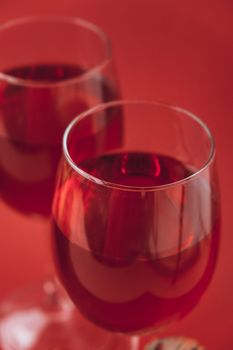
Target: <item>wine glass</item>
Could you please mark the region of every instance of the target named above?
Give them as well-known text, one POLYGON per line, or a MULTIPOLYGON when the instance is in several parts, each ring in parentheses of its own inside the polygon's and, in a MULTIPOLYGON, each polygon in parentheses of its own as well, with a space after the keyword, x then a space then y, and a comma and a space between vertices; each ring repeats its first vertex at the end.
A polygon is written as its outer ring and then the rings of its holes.
MULTIPOLYGON (((153 331, 185 316, 196 306, 210 282, 216 262, 219 238, 219 207, 218 186, 215 163, 215 148, 213 138, 207 126, 198 118, 184 109, 156 102, 130 101, 116 101, 103 104, 81 114, 71 122, 65 132, 63 140, 63 158, 59 172, 53 205, 53 226, 52 241, 53 253, 58 276, 73 302, 84 316, 96 325, 117 333, 138 335, 153 331), (114 136, 118 141, 114 147, 104 140, 107 134, 111 135, 114 128, 114 136), (115 123, 119 119, 122 123, 115 123)), ((149 349, 199 349, 198 345, 191 340, 180 338, 158 340, 149 349)), ((137 349, 135 342, 131 349, 137 349)))
MULTIPOLYGON (((0 57, 0 177, 1 215, 6 218, 1 225, 1 234, 12 235, 12 240, 17 246, 17 240, 24 243, 22 255, 18 254, 18 259, 27 260, 27 249, 37 250, 36 238, 43 234, 47 241, 51 223, 51 207, 57 168, 62 149, 62 135, 69 122, 80 113, 98 104, 119 98, 117 79, 113 60, 110 40, 104 32, 95 25, 79 18, 56 16, 34 16, 26 18, 18 18, 0 25, 0 45, 2 49, 0 57), (31 247, 27 241, 33 235, 35 243, 30 239, 31 247)), ((4 344, 4 349, 14 343, 14 349, 28 349, 29 344, 34 342, 39 333, 36 326, 37 314, 31 314, 27 311, 37 308, 43 316, 45 321, 43 329, 47 328, 49 308, 53 310, 58 309, 60 316, 62 307, 58 307, 58 292, 52 281, 47 281, 41 286, 37 285, 34 289, 23 290, 16 298, 8 300, 1 305, 0 316, 0 343, 4 344), (26 345, 23 345, 26 340, 18 339, 19 334, 23 334, 22 326, 25 332, 35 333, 26 345)), ((103 135, 103 139, 110 147, 117 147, 114 135, 103 135)), ((63 297, 61 305, 69 307, 63 297)), ((36 260, 28 264, 39 263, 36 260)))

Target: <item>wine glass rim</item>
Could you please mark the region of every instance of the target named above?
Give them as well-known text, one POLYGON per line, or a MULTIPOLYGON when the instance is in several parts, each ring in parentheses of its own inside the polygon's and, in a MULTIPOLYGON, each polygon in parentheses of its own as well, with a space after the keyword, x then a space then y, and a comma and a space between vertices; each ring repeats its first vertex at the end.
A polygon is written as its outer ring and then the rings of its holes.
POLYGON ((112 59, 112 45, 110 40, 107 34, 100 27, 93 23, 85 19, 78 17, 73 16, 57 15, 34 15, 36 16, 19 17, 5 21, 0 24, 0 33, 5 30, 11 29, 15 26, 39 22, 53 22, 66 23, 70 24, 77 25, 97 35, 102 42, 105 46, 106 50, 106 55, 101 62, 88 69, 78 76, 70 78, 55 82, 46 82, 38 80, 20 78, 6 73, 0 70, 0 79, 8 82, 11 84, 23 86, 28 87, 40 87, 38 88, 47 87, 55 87, 65 85, 65 86, 70 85, 84 81, 97 72, 102 71, 109 63, 112 59))
POLYGON ((183 185, 193 180, 207 169, 208 167, 214 160, 216 151, 214 138, 209 128, 201 119, 191 112, 186 109, 170 104, 158 101, 142 100, 117 100, 109 102, 100 104, 85 111, 80 114, 70 122, 65 131, 63 135, 63 152, 64 156, 68 163, 73 169, 76 172, 87 180, 99 185, 113 189, 128 191, 142 191, 146 192, 153 191, 157 191, 172 188, 178 185, 183 185), (74 126, 82 120, 90 115, 107 109, 113 107, 127 105, 144 105, 142 104, 165 108, 169 110, 177 112, 182 113, 195 122, 204 130, 209 139, 210 143, 210 149, 209 154, 204 164, 190 175, 180 180, 165 184, 161 185, 147 186, 123 185, 116 183, 107 181, 94 176, 84 170, 77 165, 73 160, 69 153, 67 145, 67 141, 69 134, 74 126))

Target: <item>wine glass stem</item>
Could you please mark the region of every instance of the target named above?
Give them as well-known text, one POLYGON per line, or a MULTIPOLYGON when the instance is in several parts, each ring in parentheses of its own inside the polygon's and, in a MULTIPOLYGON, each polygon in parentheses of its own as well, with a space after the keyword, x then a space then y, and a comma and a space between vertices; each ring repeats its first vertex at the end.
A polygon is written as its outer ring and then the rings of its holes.
POLYGON ((137 336, 133 336, 131 339, 131 349, 129 350, 139 350, 140 342, 140 338, 137 336))

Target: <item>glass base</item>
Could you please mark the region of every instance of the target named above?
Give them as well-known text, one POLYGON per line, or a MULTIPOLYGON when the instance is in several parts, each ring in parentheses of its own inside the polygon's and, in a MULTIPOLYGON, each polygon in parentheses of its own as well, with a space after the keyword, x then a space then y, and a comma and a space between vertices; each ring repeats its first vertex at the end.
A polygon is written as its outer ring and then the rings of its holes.
POLYGON ((130 340, 122 339, 127 337, 116 336, 116 340, 113 339, 115 336, 108 332, 95 326, 81 316, 61 288, 51 281, 45 282, 18 292, 17 295, 0 305, 0 350, 80 350, 116 350, 126 350, 131 349, 130 345, 130 340))
POLYGON ((167 337, 169 338, 164 338, 155 340, 148 344, 145 348, 145 350, 206 350, 203 346, 199 345, 196 340, 188 338, 182 337, 167 337))
MULTIPOLYGON (((140 346, 140 338, 136 336, 130 337, 119 334, 109 332, 96 326, 84 318, 77 310, 67 296, 63 289, 58 284, 53 281, 49 281, 21 290, 14 296, 0 305, 0 350, 137 350, 142 349, 140 346)), ((195 341, 191 339, 181 338, 164 338, 153 341, 144 347, 144 350, 206 350, 195 341)))

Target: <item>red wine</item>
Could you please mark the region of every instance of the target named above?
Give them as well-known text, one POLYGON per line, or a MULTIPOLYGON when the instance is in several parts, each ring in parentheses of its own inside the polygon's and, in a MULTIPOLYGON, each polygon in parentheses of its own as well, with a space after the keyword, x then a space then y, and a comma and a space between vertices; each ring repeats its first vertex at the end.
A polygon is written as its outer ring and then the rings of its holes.
MULTIPOLYGON (((158 210, 166 210, 169 206, 169 211, 180 220, 177 203, 172 203, 166 195, 149 191, 123 191, 115 185, 132 186, 146 188, 168 184, 188 177, 193 173, 179 161, 169 157, 144 153, 122 153, 106 155, 80 163, 79 167, 95 177, 111 183, 107 189, 82 179, 72 171, 68 173, 65 181, 58 186, 54 206, 54 214, 55 218, 53 240, 54 254, 59 277, 73 301, 87 318, 102 327, 121 332, 135 332, 161 325, 175 318, 184 316, 195 306, 209 283, 215 264, 218 239, 218 228, 216 224, 212 232, 183 232, 178 227, 178 232, 166 223, 172 218, 160 215, 157 219, 158 210), (164 218, 161 224, 160 217, 164 218)), ((75 150, 71 146, 70 153, 75 162, 75 150)), ((179 204, 182 209, 185 196, 182 197, 179 204)))
POLYGON ((54 181, 61 150, 62 135, 69 122, 81 112, 98 103, 115 99, 117 95, 113 87, 111 87, 104 77, 94 76, 78 81, 86 72, 81 66, 62 64, 38 64, 12 68, 3 73, 21 80, 10 83, 0 81, 0 179, 1 183, 0 187, 1 197, 8 205, 25 214, 39 214, 46 217, 50 215, 52 197, 54 188, 54 181), (70 79, 74 79, 66 83, 70 79))

